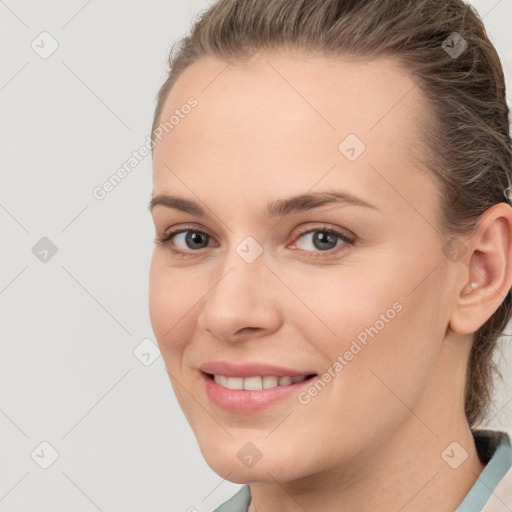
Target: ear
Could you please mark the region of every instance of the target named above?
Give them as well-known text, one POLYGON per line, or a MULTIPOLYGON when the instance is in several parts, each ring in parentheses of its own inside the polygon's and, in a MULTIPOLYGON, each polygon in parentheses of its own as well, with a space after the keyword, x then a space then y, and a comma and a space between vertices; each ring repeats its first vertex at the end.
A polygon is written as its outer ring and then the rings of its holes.
POLYGON ((468 250, 462 259, 457 264, 466 265, 463 279, 457 291, 458 295, 450 319, 449 327, 455 332, 461 334, 474 333, 490 318, 504 300, 512 286, 512 207, 505 203, 499 203, 485 211, 480 218, 476 230, 464 243, 468 250))

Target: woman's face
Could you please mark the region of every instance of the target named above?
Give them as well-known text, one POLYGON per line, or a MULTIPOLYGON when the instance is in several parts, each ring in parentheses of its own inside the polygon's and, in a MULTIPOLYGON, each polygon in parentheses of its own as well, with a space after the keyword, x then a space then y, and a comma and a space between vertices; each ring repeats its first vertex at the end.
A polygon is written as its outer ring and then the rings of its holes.
POLYGON ((454 299, 457 267, 442 252, 443 241, 438 230, 439 191, 433 176, 418 169, 410 151, 421 142, 416 120, 422 111, 420 91, 413 80, 392 61, 354 62, 281 52, 260 55, 249 62, 229 66, 211 58, 200 60, 187 69, 170 92, 160 122, 173 118, 154 150, 154 204, 152 212, 158 238, 178 231, 166 244, 155 245, 150 278, 150 311, 153 328, 180 405, 194 431, 205 459, 214 470, 234 482, 291 480, 349 463, 365 464, 388 441, 405 430, 428 436, 438 425, 437 415, 453 396, 462 376, 450 372, 443 344, 454 299))

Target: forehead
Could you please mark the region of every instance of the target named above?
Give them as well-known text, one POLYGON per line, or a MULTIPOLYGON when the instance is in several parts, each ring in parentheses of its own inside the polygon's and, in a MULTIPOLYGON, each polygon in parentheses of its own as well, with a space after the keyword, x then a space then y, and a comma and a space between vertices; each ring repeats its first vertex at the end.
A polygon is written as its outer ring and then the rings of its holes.
MULTIPOLYGON (((410 153, 422 140, 415 120, 421 115, 423 98, 416 83, 394 59, 379 59, 364 61, 340 57, 332 58, 287 51, 257 54, 252 60, 230 64, 210 57, 200 59, 184 71, 167 97, 160 121, 165 122, 174 114, 181 113, 180 119, 154 148, 155 193, 175 179, 168 172, 169 167, 187 174, 187 178, 198 186, 210 182, 209 186, 249 187, 253 190, 270 190, 281 185, 289 187, 290 193, 300 192, 334 165, 337 169, 336 176, 358 188, 383 188, 381 172, 392 181, 401 181, 404 173, 412 174, 413 160, 410 153), (186 114, 180 110, 192 96, 198 104, 186 114), (352 145, 359 158, 350 160, 352 145)), ((418 184, 409 176, 412 188, 418 184)))

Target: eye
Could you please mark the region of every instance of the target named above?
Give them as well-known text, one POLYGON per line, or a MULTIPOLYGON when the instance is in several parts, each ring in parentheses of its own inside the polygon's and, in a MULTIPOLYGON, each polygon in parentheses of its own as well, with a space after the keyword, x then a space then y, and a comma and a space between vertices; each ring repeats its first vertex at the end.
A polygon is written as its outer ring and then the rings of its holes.
POLYGON ((302 250, 312 252, 321 252, 332 251, 338 247, 350 244, 352 244, 354 240, 350 238, 345 234, 331 228, 323 227, 324 228, 312 229, 299 233, 293 245, 302 250))
POLYGON ((197 231, 188 230, 188 231, 181 232, 174 235, 174 243, 182 248, 189 249, 200 249, 208 246, 209 238, 210 238, 207 234, 197 231))
POLYGON ((155 239, 156 242, 162 245, 168 246, 172 251, 178 254, 183 254, 191 251, 195 251, 209 246, 212 239, 208 234, 200 230, 194 229, 186 230, 182 229, 180 230, 176 230, 166 234, 164 237, 155 239))

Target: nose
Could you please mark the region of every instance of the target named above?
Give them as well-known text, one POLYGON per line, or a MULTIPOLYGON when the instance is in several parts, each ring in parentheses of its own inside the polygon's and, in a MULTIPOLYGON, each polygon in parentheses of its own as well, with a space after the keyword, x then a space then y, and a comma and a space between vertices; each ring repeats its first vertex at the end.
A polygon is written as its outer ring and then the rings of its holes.
POLYGON ((247 263, 235 253, 222 267, 222 272, 215 271, 211 287, 205 298, 197 320, 198 326, 207 331, 218 340, 232 342, 236 342, 265 336, 279 329, 282 322, 281 309, 277 306, 280 302, 277 295, 279 288, 272 273, 266 266, 262 256, 252 263, 247 263))

